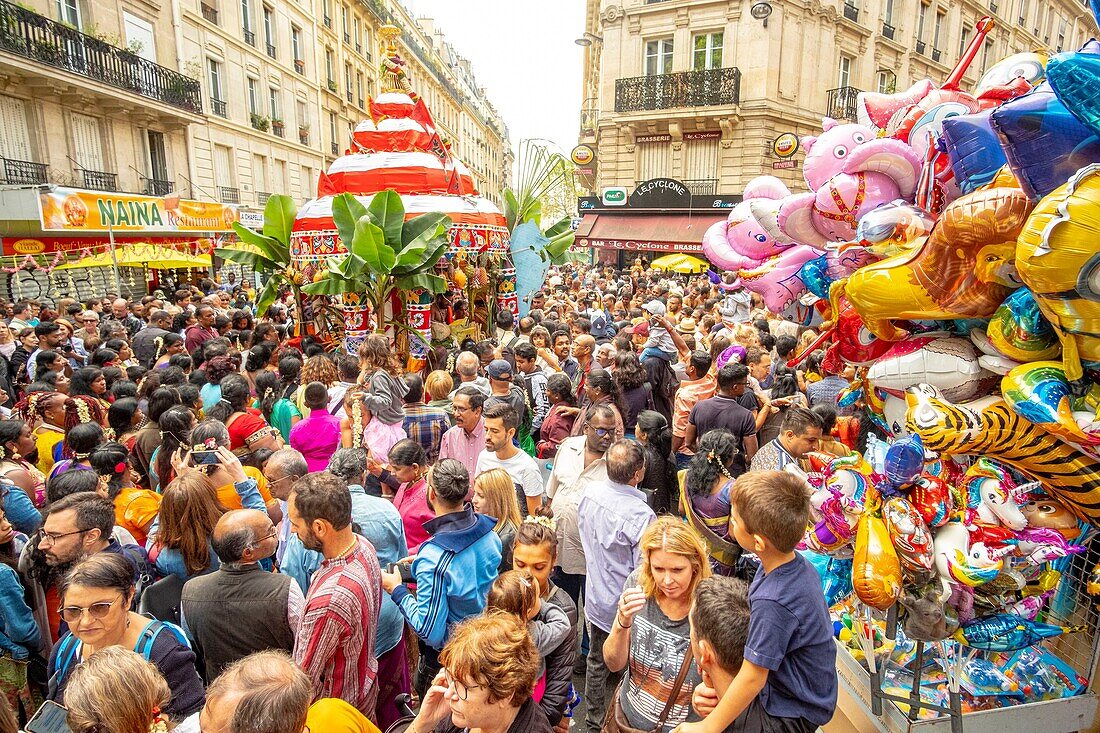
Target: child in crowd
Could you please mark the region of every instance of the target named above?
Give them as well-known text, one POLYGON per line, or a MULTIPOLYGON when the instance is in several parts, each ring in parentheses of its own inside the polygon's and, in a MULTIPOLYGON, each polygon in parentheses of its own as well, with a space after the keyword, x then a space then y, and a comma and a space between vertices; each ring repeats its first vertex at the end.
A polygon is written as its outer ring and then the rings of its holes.
POLYGON ((805 481, 790 474, 773 470, 744 473, 734 484, 731 495, 731 529, 740 546, 758 556, 761 566, 749 589, 750 615, 743 662, 719 701, 703 721, 678 725, 676 733, 713 733, 769 730, 796 733, 811 733, 830 721, 837 702, 837 680, 832 627, 820 583, 813 566, 793 549, 803 536, 811 512, 805 481))
POLYGON ((666 306, 657 299, 644 304, 641 308, 650 315, 649 326, 649 335, 639 359, 643 362, 650 358, 661 358, 671 363, 677 359, 677 350, 671 335, 666 328, 662 325, 660 320, 666 316, 667 312, 666 306))
POLYGON ((532 639, 539 652, 540 669, 532 696, 535 702, 540 702, 545 688, 545 656, 557 648, 570 632, 570 622, 565 612, 553 603, 542 603, 539 582, 527 571, 510 570, 500 574, 491 586, 487 597, 486 612, 498 611, 513 614, 526 622, 532 639))

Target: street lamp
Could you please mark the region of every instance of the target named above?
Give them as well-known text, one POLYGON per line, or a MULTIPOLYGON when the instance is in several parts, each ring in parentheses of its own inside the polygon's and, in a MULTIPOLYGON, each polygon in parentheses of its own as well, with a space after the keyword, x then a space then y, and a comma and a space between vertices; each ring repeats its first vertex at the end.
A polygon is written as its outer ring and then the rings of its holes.
POLYGON ((754 4, 750 9, 750 14, 754 19, 761 20, 765 29, 768 25, 767 20, 772 12, 772 8, 771 4, 765 1, 761 1, 754 4))
POLYGON ((582 37, 575 39, 575 44, 584 47, 588 47, 594 43, 602 43, 603 38, 587 31, 585 31, 582 37))

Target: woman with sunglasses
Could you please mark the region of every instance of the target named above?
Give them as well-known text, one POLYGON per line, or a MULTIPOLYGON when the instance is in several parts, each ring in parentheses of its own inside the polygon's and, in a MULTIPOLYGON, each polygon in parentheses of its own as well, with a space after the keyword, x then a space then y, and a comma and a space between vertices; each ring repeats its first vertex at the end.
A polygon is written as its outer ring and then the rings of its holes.
POLYGON ((168 683, 172 697, 162 711, 177 721, 201 709, 204 702, 204 689, 195 667, 195 657, 182 630, 171 624, 146 618, 131 610, 134 595, 133 566, 125 556, 105 551, 93 555, 75 565, 61 583, 59 590, 61 616, 70 629, 53 648, 48 664, 49 687, 48 699, 63 704, 67 684, 73 671, 100 649, 116 646, 131 650, 154 664, 168 683))

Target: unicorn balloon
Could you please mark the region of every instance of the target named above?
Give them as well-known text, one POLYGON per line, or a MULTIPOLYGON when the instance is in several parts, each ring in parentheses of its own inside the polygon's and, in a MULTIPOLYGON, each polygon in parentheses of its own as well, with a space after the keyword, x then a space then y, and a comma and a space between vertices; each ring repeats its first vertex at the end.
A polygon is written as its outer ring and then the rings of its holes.
POLYGON ((1028 488, 1034 488, 1035 484, 1028 484, 1018 488, 1005 469, 983 456, 967 469, 965 477, 959 487, 966 497, 967 507, 979 524, 990 525, 1001 525, 1013 530, 1021 530, 1026 527, 1027 521, 1019 506, 1027 500, 1020 501, 1018 497, 1025 496, 1028 488))

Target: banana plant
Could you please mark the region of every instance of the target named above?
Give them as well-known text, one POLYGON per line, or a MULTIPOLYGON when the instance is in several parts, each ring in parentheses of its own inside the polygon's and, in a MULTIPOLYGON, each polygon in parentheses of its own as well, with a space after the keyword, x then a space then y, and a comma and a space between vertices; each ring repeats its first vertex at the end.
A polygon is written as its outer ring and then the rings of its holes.
POLYGON ((280 194, 271 196, 265 205, 263 229, 260 234, 234 221, 232 227, 241 242, 215 248, 215 254, 220 258, 248 266, 262 278, 266 283, 257 298, 257 318, 263 318, 277 297, 281 287, 288 286, 292 295, 295 307, 295 328, 300 330, 302 318, 301 285, 291 270, 290 249, 290 238, 297 211, 296 205, 291 197, 280 194))
MULTIPOLYGON (((393 189, 377 193, 366 207, 351 194, 344 193, 334 198, 332 206, 333 221, 348 255, 340 260, 329 260, 326 272, 302 289, 309 295, 344 296, 355 295, 366 300, 376 317, 376 323, 380 328, 385 306, 395 292, 423 289, 433 293, 443 292, 446 288, 445 280, 431 271, 445 253, 449 243, 447 232, 452 220, 442 213, 426 213, 407 220, 400 197, 393 189)), ((394 324, 399 328, 405 328, 404 324, 394 324)))
POLYGON ((562 201, 576 202, 573 163, 560 153, 551 151, 547 145, 537 140, 528 139, 521 142, 516 187, 503 192, 504 213, 510 233, 522 224, 533 222, 548 241, 539 251, 540 257, 554 264, 562 263, 575 238, 569 215, 562 216, 549 227, 543 230, 542 219, 546 212, 556 210, 560 215, 562 201))

